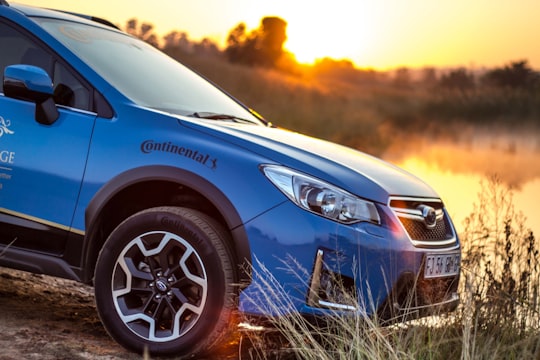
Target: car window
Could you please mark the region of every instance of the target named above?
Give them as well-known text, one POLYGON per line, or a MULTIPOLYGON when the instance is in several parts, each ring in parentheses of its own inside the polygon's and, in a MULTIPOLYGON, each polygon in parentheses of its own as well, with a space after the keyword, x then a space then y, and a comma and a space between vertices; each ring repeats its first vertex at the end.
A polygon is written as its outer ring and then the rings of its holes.
POLYGON ((0 69, 3 77, 4 70, 8 65, 23 64, 37 66, 43 69, 48 73, 52 80, 54 85, 54 99, 57 104, 76 108, 84 110, 89 110, 90 100, 90 91, 74 76, 72 72, 59 62, 55 61, 55 57, 48 51, 35 41, 14 28, 4 23, 0 23, 0 69))
POLYGON ((52 62, 52 57, 47 54, 42 50, 35 46, 35 44, 27 38, 23 36, 17 31, 8 25, 0 23, 0 50, 0 66, 3 75, 4 68, 11 65, 24 63, 41 67, 51 75, 53 69, 49 66, 52 62))
POLYGON ((232 115, 258 124, 262 123, 244 107, 213 85, 178 62, 144 42, 120 32, 96 26, 50 18, 32 18, 84 61, 126 97, 139 105, 188 116, 197 112, 203 112, 232 115))
POLYGON ((90 92, 65 66, 56 61, 54 69, 54 78, 53 83, 55 84, 54 91, 55 103, 84 110, 89 110, 90 101, 90 92))

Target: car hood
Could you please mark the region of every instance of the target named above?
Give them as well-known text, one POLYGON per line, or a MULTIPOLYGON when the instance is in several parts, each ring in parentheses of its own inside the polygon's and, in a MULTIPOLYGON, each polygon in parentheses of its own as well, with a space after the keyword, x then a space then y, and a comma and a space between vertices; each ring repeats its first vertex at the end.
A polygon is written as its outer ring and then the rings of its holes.
POLYGON ((434 190, 421 180, 400 168, 377 158, 356 150, 337 144, 283 129, 223 121, 190 121, 180 121, 184 125, 205 132, 265 157, 274 162, 317 177, 342 188, 361 197, 386 204, 390 195, 402 196, 438 198, 434 190))

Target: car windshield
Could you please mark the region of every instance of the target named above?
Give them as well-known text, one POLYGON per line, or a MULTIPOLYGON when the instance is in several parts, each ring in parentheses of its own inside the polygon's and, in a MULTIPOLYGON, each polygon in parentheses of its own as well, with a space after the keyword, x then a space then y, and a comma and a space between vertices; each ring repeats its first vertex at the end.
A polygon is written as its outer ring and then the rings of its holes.
POLYGON ((48 18, 33 18, 45 29, 76 54, 113 86, 136 104, 177 114, 191 116, 200 112, 219 114, 233 118, 248 120, 258 124, 262 123, 256 116, 218 88, 183 65, 143 41, 117 31, 75 22, 48 18))

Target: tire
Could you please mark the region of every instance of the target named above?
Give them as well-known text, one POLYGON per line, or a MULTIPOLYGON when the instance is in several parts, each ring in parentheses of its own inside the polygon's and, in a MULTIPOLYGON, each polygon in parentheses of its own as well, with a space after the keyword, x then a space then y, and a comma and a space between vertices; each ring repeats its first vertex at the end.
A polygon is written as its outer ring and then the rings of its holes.
POLYGON ((196 356, 207 352, 226 339, 234 323, 232 316, 235 305, 235 273, 227 246, 228 234, 216 221, 201 213, 191 209, 171 207, 159 207, 142 211, 128 218, 113 231, 103 246, 97 261, 94 281, 96 305, 101 320, 110 335, 120 344, 129 350, 141 353, 146 350, 153 355, 196 356))

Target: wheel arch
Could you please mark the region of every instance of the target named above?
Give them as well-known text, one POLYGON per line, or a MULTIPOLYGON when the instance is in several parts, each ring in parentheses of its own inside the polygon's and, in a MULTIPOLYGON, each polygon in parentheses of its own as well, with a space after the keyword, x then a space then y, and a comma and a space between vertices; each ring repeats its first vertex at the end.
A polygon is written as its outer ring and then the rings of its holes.
POLYGON ((251 262, 250 248, 246 233, 241 226, 242 222, 240 216, 230 200, 214 185, 204 178, 187 170, 166 166, 146 166, 129 170, 116 176, 103 186, 94 196, 85 211, 85 224, 86 232, 83 244, 82 253, 83 282, 90 282, 93 276, 96 262, 99 252, 110 233, 118 224, 131 215, 146 208, 166 205, 190 207, 203 212, 212 217, 223 225, 231 234, 232 243, 228 244, 238 266, 237 273, 239 283, 249 282, 248 266, 251 262), (137 202, 132 200, 133 196, 138 196, 137 202))

